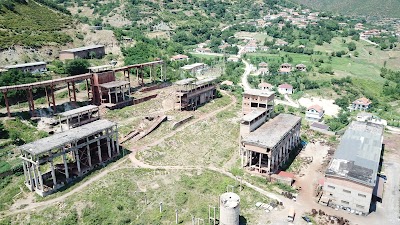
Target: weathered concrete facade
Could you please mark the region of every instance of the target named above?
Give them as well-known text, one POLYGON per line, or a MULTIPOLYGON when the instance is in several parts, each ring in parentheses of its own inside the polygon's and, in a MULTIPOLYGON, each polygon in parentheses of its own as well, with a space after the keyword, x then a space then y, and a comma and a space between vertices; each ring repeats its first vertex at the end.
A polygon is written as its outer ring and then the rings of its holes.
POLYGON ((275 92, 270 91, 266 90, 250 89, 251 90, 247 90, 243 93, 242 110, 242 114, 243 116, 248 114, 255 110, 266 110, 267 112, 268 117, 271 117, 274 109, 274 104, 275 92))
POLYGON ((382 150, 383 134, 384 126, 371 123, 353 121, 343 136, 336 152, 325 173, 324 192, 324 198, 328 198, 328 205, 348 207, 358 213, 369 214, 373 194, 380 199, 383 187, 377 188, 381 185, 377 176, 382 150))
POLYGON ((243 138, 241 142, 242 143, 243 161, 243 166, 248 168, 251 170, 255 170, 262 174, 267 174, 275 172, 288 161, 291 151, 297 147, 300 143, 300 137, 301 117, 288 114, 281 114, 264 124, 256 130, 243 138))
POLYGON ((25 178, 25 183, 29 190, 34 191, 40 195, 45 196, 51 194, 75 179, 82 176, 96 167, 116 157, 120 154, 118 139, 118 131, 116 123, 106 120, 99 120, 94 122, 48 137, 18 147, 21 153, 21 156, 25 178))
POLYGON ((176 97, 175 108, 182 110, 194 110, 198 107, 215 98, 216 94, 216 78, 209 78, 197 81, 192 78, 187 79, 181 80, 175 83, 177 92, 176 93, 176 97))
POLYGON ((89 57, 102 58, 105 54, 105 46, 103 45, 94 45, 92 46, 87 46, 78 48, 63 50, 60 53, 59 58, 61 61, 74 59, 79 58, 91 58, 89 57))

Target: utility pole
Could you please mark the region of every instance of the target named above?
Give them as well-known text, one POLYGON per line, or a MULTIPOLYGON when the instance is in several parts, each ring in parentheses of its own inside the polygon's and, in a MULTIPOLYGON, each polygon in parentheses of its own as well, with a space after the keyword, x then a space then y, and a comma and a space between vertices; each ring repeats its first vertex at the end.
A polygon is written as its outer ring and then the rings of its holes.
POLYGON ((176 216, 176 223, 177 225, 179 221, 178 220, 178 209, 175 210, 176 216))
POLYGON ((159 204, 160 212, 161 214, 162 210, 162 204, 164 203, 160 202, 159 204))
POLYGON ((212 224, 211 223, 212 219, 213 221, 213 225, 216 225, 216 207, 214 206, 210 206, 209 204, 209 216, 208 223, 212 224), (213 216, 211 216, 211 211, 212 213, 211 209, 213 209, 213 216))

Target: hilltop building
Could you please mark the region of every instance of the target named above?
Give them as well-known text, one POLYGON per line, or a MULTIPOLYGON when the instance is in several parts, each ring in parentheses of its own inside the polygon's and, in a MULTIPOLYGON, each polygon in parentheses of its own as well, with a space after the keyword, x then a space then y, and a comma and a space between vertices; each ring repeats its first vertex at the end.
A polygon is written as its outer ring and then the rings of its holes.
POLYGON ((14 65, 4 66, 3 69, 5 71, 13 69, 18 70, 23 72, 36 73, 42 73, 47 71, 47 66, 46 68, 47 63, 45 62, 34 62, 30 63, 18 64, 14 65))
POLYGON ((93 46, 88 46, 77 48, 63 50, 60 52, 59 59, 62 61, 72 59, 80 58, 84 58, 84 59, 93 57, 96 58, 100 58, 104 57, 105 53, 105 46, 103 45, 91 45, 93 46))

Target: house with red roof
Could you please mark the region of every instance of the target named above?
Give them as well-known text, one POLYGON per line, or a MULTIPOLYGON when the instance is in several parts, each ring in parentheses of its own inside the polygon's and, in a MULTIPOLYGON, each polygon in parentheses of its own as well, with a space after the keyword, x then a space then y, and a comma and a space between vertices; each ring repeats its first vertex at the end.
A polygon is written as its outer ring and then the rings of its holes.
POLYGON ((273 85, 269 83, 263 82, 261 82, 258 86, 259 89, 264 90, 270 90, 270 92, 273 88, 273 85))
POLYGON ((189 59, 190 58, 186 55, 179 54, 179 55, 172 56, 170 59, 172 61, 179 61, 184 60, 188 61, 189 59))
POLYGON ((296 70, 304 72, 306 72, 306 65, 302 64, 298 64, 295 66, 296 70))
POLYGON ((282 74, 287 74, 291 72, 292 70, 292 65, 288 63, 285 63, 281 64, 281 65, 279 69, 279 72, 282 74))
POLYGON ((306 120, 314 122, 318 122, 322 121, 322 119, 324 115, 324 111, 322 107, 318 105, 313 105, 309 107, 308 106, 306 113, 306 120))
POLYGON ((369 109, 371 106, 372 102, 368 99, 364 97, 363 97, 361 98, 360 98, 356 100, 351 104, 350 109, 353 110, 364 110, 364 111, 369 109))
POLYGON ((278 86, 278 92, 281 94, 293 94, 293 86, 289 84, 285 83, 278 86))

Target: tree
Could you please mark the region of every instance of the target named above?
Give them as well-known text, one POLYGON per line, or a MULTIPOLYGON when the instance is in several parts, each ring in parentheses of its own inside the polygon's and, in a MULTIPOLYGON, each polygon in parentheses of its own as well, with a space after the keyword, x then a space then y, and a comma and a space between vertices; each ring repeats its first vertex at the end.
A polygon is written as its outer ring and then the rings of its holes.
POLYGON ((75 59, 67 62, 65 66, 65 72, 69 75, 77 75, 86 73, 90 64, 86 59, 75 59))
POLYGON ((356 44, 353 42, 349 42, 347 45, 347 46, 349 50, 349 51, 353 51, 356 50, 356 44))

